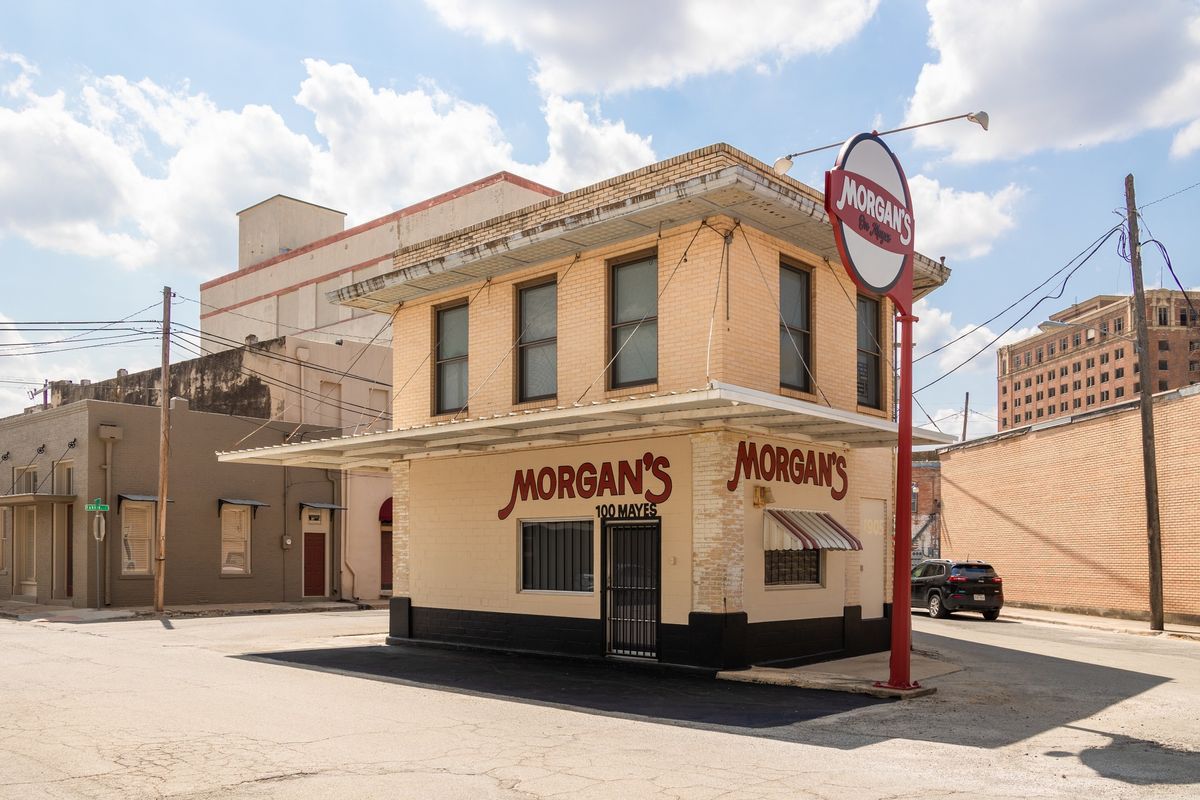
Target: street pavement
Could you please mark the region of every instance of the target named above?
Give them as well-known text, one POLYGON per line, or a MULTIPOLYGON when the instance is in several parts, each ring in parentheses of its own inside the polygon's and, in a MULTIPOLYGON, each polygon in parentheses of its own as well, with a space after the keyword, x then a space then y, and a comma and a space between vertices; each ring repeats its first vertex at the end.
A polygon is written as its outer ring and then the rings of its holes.
POLYGON ((962 669, 933 679, 939 691, 928 698, 894 701, 783 687, 719 682, 699 673, 426 648, 383 646, 385 612, 133 620, 87 624, 0 621, 0 798, 313 798, 842 798, 1192 798, 1200 796, 1200 643, 1010 620, 989 623, 972 616, 936 621, 914 614, 915 647, 962 669))

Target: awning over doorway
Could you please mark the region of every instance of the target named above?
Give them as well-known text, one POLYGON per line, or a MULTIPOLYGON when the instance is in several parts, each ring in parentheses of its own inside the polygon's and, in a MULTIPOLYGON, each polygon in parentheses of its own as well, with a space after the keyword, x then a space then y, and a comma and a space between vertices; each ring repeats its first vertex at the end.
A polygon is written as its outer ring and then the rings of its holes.
POLYGON ((217 504, 218 506, 218 517, 224 505, 230 505, 247 506, 252 509, 252 515, 256 515, 258 507, 269 507, 270 504, 260 501, 250 499, 234 498, 218 498, 217 504))
MULTIPOLYGON (((118 493, 118 512, 120 512, 120 508, 124 501, 157 503, 159 499, 157 495, 126 493, 118 493)), ((174 501, 168 497, 167 502, 172 504, 174 501)))
POLYGON ((319 502, 311 502, 303 501, 299 503, 299 512, 302 518, 304 509, 330 510, 333 511, 343 511, 347 508, 333 503, 319 502))
POLYGON ((862 550, 862 542, 828 513, 782 508, 766 508, 764 516, 764 550, 862 550))
MULTIPOLYGON (((218 453, 219 461, 351 470, 380 473, 390 471, 392 461, 430 456, 518 449, 535 444, 583 443, 608 439, 614 435, 641 436, 727 428, 745 430, 758 435, 796 436, 821 443, 852 448, 894 447, 897 441, 897 424, 887 419, 739 386, 714 382, 703 389, 499 414, 454 422, 441 422, 382 432, 368 433, 300 443, 218 453)), ((913 445, 949 444, 956 438, 914 427, 913 445)))

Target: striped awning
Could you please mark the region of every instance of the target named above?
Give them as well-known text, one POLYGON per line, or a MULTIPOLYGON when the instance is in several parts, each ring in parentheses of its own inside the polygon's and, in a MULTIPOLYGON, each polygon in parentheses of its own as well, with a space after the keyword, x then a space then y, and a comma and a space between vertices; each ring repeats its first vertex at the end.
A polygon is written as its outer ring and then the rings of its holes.
POLYGON ((766 508, 764 516, 764 550, 862 550, 862 542, 828 513, 782 508, 766 508))

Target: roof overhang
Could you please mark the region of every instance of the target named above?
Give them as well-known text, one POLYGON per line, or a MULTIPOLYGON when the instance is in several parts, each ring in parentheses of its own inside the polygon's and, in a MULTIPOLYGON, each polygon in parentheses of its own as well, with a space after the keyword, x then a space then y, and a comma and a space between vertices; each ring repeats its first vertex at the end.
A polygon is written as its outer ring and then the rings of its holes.
POLYGON ((22 493, 0 496, 0 507, 7 507, 55 503, 70 503, 76 501, 77 496, 73 494, 22 493))
MULTIPOLYGON (((614 201, 612 195, 629 176, 623 176, 548 200, 520 211, 397 252, 394 271, 327 293, 329 301, 365 309, 390 311, 398 304, 473 283, 536 264, 644 236, 666 227, 686 224, 721 215, 735 218, 835 264, 841 264, 821 193, 790 178, 775 175, 768 167, 726 145, 716 145, 648 167, 661 170, 663 179, 647 190, 643 184, 614 201), (480 243, 476 234, 487 236, 491 227, 495 238, 480 243), (528 226, 520 224, 522 214, 531 218, 528 226), (560 209, 559 213, 546 216, 546 209, 560 209), (724 156, 713 165, 712 153, 724 156), (585 203, 590 192, 596 199, 585 203)), ((918 253, 914 262, 914 300, 924 296, 946 281, 950 269, 918 253)))
MULTIPOLYGON (((217 453, 220 462, 323 468, 368 472, 388 472, 393 461, 450 455, 505 451, 537 445, 589 443, 621 438, 730 428, 757 435, 798 438, 835 447, 875 448, 896 446, 897 424, 881 417, 846 411, 806 401, 727 384, 714 383, 705 388, 683 392, 508 413, 492 416, 307 442, 217 453)), ((951 436, 914 427, 913 445, 938 445, 957 441, 951 436)))

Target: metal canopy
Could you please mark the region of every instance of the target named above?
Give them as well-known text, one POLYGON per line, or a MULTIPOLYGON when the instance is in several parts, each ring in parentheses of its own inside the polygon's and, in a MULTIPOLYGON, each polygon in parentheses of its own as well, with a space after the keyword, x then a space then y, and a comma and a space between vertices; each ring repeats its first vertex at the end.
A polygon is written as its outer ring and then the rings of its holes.
POLYGON ((7 507, 46 503, 67 503, 74 502, 78 497, 73 494, 26 493, 25 493, 0 496, 0 507, 7 507))
POLYGON ((248 499, 234 498, 218 498, 217 502, 218 512, 218 516, 220 516, 223 506, 227 504, 231 505, 246 506, 252 508, 252 516, 256 516, 257 509, 261 507, 270 507, 270 504, 260 501, 248 499))
MULTIPOLYGON (((120 512, 120 508, 124 501, 143 502, 157 503, 159 499, 157 495, 125 493, 118 493, 118 512, 120 512)), ((169 498, 167 500, 168 503, 172 503, 175 501, 169 498)))
MULTIPOLYGON (((737 386, 714 382, 704 389, 570 406, 515 412, 454 422, 442 422, 390 431, 362 434, 294 444, 218 453, 219 461, 287 466, 301 466, 369 472, 388 472, 393 461, 435 456, 510 450, 537 444, 590 443, 616 438, 730 428, 762 436, 779 435, 852 448, 894 447, 897 437, 895 422, 737 386)), ((914 428, 914 444, 926 445, 955 442, 952 436, 914 428)))
MULTIPOLYGON (((397 304, 585 250, 609 245, 653 233, 663 225, 681 225, 720 215, 731 216, 838 265, 840 261, 821 193, 789 178, 776 176, 767 166, 727 145, 714 145, 605 182, 550 199, 535 206, 397 251, 394 271, 327 293, 329 301, 360 308, 389 311, 397 304), (611 202, 612 190, 648 171, 658 171, 663 178, 648 190, 643 182, 618 202, 611 202), (495 238, 481 244, 472 235, 493 229, 495 238), (562 211, 547 218, 544 210, 557 207, 562 211), (588 205, 583 203, 592 194, 598 196, 588 205), (515 224, 527 216, 531 224, 515 224)), ((945 282, 950 269, 918 253, 914 263, 914 299, 919 299, 945 282)))

